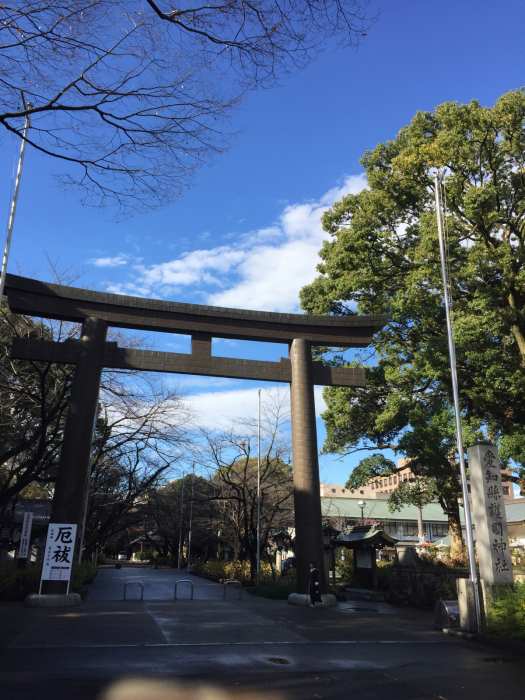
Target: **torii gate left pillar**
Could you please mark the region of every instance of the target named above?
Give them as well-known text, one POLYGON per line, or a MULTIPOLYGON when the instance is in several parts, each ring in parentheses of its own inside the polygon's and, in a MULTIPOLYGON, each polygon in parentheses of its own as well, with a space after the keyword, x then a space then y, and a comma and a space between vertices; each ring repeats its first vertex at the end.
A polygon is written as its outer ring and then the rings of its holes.
MULTIPOLYGON (((73 551, 76 557, 82 526, 91 458, 94 423, 97 415, 97 409, 108 325, 104 320, 90 317, 83 322, 80 340, 78 344, 76 368, 74 373, 60 454, 56 483, 50 519, 51 523, 77 524, 77 541, 73 547, 73 551)), ((42 581, 42 594, 61 594, 66 592, 67 583, 60 581, 42 581)))

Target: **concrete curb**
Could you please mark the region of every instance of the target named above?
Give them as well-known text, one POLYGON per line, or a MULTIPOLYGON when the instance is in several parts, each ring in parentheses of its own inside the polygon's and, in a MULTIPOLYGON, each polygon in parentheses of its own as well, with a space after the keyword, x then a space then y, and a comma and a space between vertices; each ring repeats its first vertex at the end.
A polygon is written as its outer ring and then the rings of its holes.
POLYGON ((81 601, 80 595, 76 593, 69 594, 31 594, 27 595, 24 601, 24 606, 34 608, 51 608, 70 607, 80 605, 81 601))
MULTIPOLYGON (((306 607, 310 605, 310 596, 307 594, 303 594, 293 593, 288 596, 288 604, 306 607)), ((318 607, 337 607, 337 600, 335 596, 331 594, 321 594, 322 604, 318 607)))

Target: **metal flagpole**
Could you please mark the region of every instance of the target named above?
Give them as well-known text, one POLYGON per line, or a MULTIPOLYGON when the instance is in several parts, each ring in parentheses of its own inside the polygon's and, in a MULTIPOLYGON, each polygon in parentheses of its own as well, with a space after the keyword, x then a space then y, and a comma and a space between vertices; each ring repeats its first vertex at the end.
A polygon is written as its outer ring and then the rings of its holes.
POLYGON ((473 584, 478 628, 481 629, 481 619, 476 566, 469 497, 462 435, 455 351, 450 314, 450 306, 447 285, 447 278, 443 232, 442 226, 439 187, 445 175, 445 171, 435 174, 435 197, 439 238, 444 298, 446 316, 453 395, 457 438, 457 446, 459 455, 461 480, 463 496, 470 575, 473 584))
POLYGON ((95 440, 97 419, 98 417, 98 410, 97 408, 93 428, 92 439, 91 454, 90 452, 89 467, 86 487, 83 514, 81 534, 79 548, 78 561, 79 565, 81 562, 84 543, 87 515, 89 500, 89 495, 92 472, 93 456, 93 444, 95 440))
POLYGON ((193 504, 194 486, 195 464, 193 464, 192 475, 191 497, 190 504, 190 512, 189 527, 188 548, 187 569, 187 573, 189 573, 190 569, 191 541, 192 529, 192 520, 193 504))
MULTIPOLYGON (((7 266, 14 223, 20 184, 23 163, 26 145, 26 139, 30 123, 29 115, 26 115, 23 137, 21 146, 14 191, 10 212, 8 223, 7 236, 3 259, 2 267, 0 275, 0 302, 3 297, 7 271, 7 266)), ((30 109, 33 107, 33 103, 28 103, 26 108, 30 109)))
POLYGON ((183 472, 183 477, 181 503, 180 525, 179 534, 178 560, 178 564, 177 568, 180 570, 181 555, 182 541, 182 530, 183 516, 184 496, 185 476, 183 472))
POLYGON ((257 479, 257 554, 257 561, 256 584, 259 587, 260 579, 260 472, 261 450, 261 388, 258 391, 258 456, 257 479))

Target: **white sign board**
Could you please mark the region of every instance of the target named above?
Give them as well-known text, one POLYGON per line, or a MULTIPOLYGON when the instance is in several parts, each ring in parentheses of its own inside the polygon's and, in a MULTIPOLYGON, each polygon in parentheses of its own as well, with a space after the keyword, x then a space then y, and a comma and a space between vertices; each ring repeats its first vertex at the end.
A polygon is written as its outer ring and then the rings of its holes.
POLYGON ((513 584, 513 576, 502 484, 501 470, 497 448, 489 444, 476 444, 467 450, 477 550, 481 578, 490 584, 513 584))
POLYGON ((50 523, 47 538, 44 555, 41 581, 70 581, 75 546, 77 525, 75 524, 50 523))
POLYGON ((32 524, 33 514, 32 512, 25 512, 22 525, 22 531, 19 550, 19 559, 27 559, 29 552, 29 547, 32 524))

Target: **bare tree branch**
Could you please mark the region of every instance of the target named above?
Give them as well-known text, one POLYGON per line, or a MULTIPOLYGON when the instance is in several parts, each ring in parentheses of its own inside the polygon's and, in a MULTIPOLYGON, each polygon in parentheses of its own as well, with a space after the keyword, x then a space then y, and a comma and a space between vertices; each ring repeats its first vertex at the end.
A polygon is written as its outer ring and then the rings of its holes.
POLYGON ((280 74, 305 67, 333 36, 346 45, 355 46, 374 18, 366 17, 367 0, 223 0, 207 5, 186 3, 183 9, 173 0, 155 1, 119 0, 24 0, 17 5, 0 5, 0 128, 22 139, 24 119, 29 113, 32 125, 27 141, 37 150, 63 163, 68 169, 57 177, 65 186, 79 190, 84 203, 99 206, 113 200, 122 214, 167 204, 188 186, 196 169, 227 148, 229 137, 224 128, 233 110, 250 90, 274 85, 280 74), (20 97, 24 90, 26 105, 20 97))

